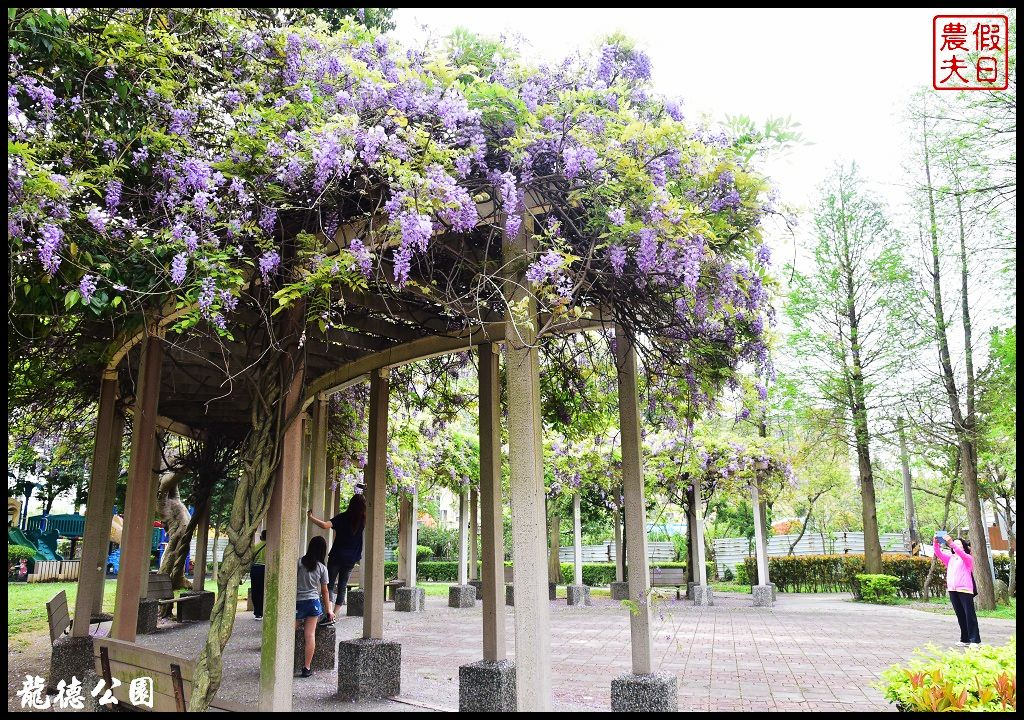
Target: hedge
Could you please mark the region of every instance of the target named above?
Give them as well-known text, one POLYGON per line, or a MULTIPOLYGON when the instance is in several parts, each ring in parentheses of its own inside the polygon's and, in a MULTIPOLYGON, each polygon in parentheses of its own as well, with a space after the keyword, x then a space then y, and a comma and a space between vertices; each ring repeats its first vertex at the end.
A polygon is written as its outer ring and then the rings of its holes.
POLYGON ((894 604, 898 601, 900 593, 899 585, 900 579, 894 576, 883 574, 856 574, 852 582, 854 597, 865 602, 879 604, 894 604))
MULTIPOLYGON (((458 563, 454 561, 426 561, 417 563, 417 579, 428 582, 457 582, 458 574, 458 563)), ((615 563, 583 563, 583 584, 593 587, 608 585, 615 580, 615 563)), ((562 584, 571 584, 574 579, 574 567, 572 563, 561 563, 562 584)), ((397 576, 398 562, 385 562, 385 577, 393 577, 397 576)), ((652 563, 650 567, 672 568, 679 567, 685 567, 685 563, 666 562, 652 563)), ((505 563, 506 567, 511 567, 511 563, 505 563)))
MULTIPOLYGON (((854 576, 865 572, 864 554, 851 553, 840 555, 809 555, 769 557, 769 574, 771 582, 782 592, 854 592, 854 576)), ((919 597, 932 560, 927 557, 885 553, 882 557, 882 573, 898 577, 900 594, 906 597, 919 597)), ((937 563, 932 577, 931 594, 941 594, 945 592, 945 568, 941 563, 937 563)), ((747 557, 744 562, 746 575, 751 578, 756 577, 756 559, 747 557)))

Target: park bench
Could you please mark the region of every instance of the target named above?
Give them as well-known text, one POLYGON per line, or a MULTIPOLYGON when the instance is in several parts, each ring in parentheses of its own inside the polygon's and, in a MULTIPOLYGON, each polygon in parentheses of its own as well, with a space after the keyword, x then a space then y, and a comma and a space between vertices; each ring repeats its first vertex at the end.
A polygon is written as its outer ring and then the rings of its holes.
MULTIPOLYGON (((50 636, 52 645, 60 637, 67 633, 71 627, 71 619, 65 591, 61 590, 46 604, 47 614, 50 636)), ((104 613, 100 613, 90 616, 90 625, 110 621, 114 616, 104 613)))
MULTIPOLYGON (((178 619, 179 623, 184 620, 183 606, 195 603, 201 604, 204 600, 204 596, 199 594, 191 595, 183 595, 175 597, 170 576, 159 572, 149 574, 147 600, 155 600, 161 608, 170 605, 177 610, 178 619)), ((198 611, 198 607, 194 608, 198 611)))
MULTIPOLYGON (((359 588, 362 584, 362 575, 361 564, 356 564, 353 568, 346 583, 346 594, 350 589, 359 588)), ((395 592, 398 588, 405 586, 404 581, 395 579, 390 580, 386 580, 384 584, 384 595, 385 601, 394 600, 395 592)))
MULTIPOLYGON (((186 712, 192 689, 195 663, 190 659, 146 648, 136 644, 107 638, 98 638, 93 643, 94 666, 97 675, 105 681, 104 690, 111 688, 114 678, 121 683, 110 691, 118 701, 117 709, 150 710, 148 706, 133 705, 130 698, 132 680, 144 677, 152 678, 152 712, 186 712)), ((209 709, 230 712, 251 712, 253 707, 215 698, 209 709)))
POLYGON ((676 567, 664 568, 652 567, 650 570, 650 583, 651 587, 676 587, 677 599, 680 599, 680 589, 685 587, 687 583, 686 576, 686 569, 682 567, 676 567))

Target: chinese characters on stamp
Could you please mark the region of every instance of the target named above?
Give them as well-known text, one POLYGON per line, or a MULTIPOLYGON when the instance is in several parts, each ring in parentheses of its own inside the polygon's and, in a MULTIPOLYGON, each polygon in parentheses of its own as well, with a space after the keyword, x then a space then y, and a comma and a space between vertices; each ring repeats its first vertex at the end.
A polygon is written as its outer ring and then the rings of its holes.
POLYGON ((1008 45, 1010 41, 1008 30, 1008 18, 1004 15, 936 15, 933 19, 933 88, 940 90, 1005 90, 1008 86, 1008 45))

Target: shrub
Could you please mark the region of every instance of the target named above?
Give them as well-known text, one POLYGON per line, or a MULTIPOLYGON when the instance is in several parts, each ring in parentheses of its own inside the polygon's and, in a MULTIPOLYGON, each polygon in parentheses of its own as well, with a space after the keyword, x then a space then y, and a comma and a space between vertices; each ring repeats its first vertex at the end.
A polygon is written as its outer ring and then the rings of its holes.
POLYGON ((434 553, 431 547, 420 545, 416 545, 416 552, 417 562, 425 560, 432 557, 434 553))
POLYGON ((1015 664, 1015 638, 1003 647, 984 645, 964 650, 940 651, 931 645, 926 651, 916 651, 912 659, 904 666, 895 665, 884 671, 876 687, 902 711, 1013 711, 1016 707, 1015 664))
MULTIPOLYGON (((864 572, 864 554, 813 555, 769 557, 769 577, 780 592, 829 592, 854 591, 853 583, 855 575, 864 572)), ((900 594, 905 597, 920 596, 931 562, 931 558, 889 553, 883 553, 882 558, 882 573, 897 577, 900 594)), ((943 594, 945 590, 945 567, 940 563, 936 563, 930 590, 932 594, 943 594)), ((756 577, 755 558, 745 558, 747 577, 756 577)))
POLYGON ((731 568, 727 567, 723 573, 722 578, 725 581, 730 582, 734 580, 735 576, 731 568))
POLYGON ((853 581, 853 591, 855 597, 869 603, 886 604, 894 604, 899 598, 899 578, 890 575, 880 574, 856 574, 853 581))
POLYGON ((742 563, 736 566, 735 579, 737 583, 751 585, 750 574, 746 563, 742 563))
POLYGON ((16 565, 20 565, 20 561, 24 559, 30 562, 36 553, 33 549, 20 545, 8 544, 8 554, 9 564, 16 565))

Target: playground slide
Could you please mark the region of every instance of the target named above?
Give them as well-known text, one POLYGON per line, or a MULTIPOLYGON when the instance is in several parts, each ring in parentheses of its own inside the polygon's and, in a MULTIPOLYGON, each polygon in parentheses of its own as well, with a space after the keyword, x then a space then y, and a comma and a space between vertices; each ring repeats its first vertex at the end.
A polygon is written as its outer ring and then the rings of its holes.
POLYGON ((47 561, 51 561, 59 559, 45 543, 40 542, 38 545, 34 543, 18 528, 9 528, 9 544, 19 545, 33 549, 36 553, 35 560, 47 561))
POLYGON ((110 541, 120 545, 123 522, 123 518, 119 515, 114 515, 111 522, 110 541))

